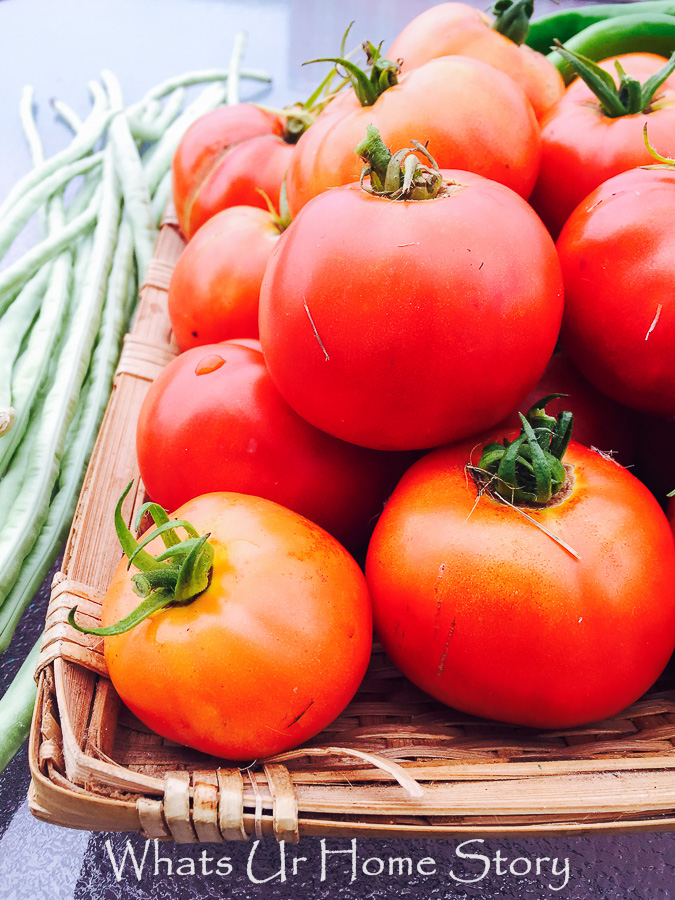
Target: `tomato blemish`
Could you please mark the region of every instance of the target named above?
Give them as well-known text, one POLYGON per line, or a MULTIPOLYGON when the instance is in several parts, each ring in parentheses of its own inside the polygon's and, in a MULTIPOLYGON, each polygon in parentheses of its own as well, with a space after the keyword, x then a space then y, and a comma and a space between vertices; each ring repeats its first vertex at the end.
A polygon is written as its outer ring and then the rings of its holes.
POLYGON ((221 356, 214 354, 203 358, 200 360, 195 369, 195 374, 199 376, 213 372, 220 368, 226 362, 221 356))

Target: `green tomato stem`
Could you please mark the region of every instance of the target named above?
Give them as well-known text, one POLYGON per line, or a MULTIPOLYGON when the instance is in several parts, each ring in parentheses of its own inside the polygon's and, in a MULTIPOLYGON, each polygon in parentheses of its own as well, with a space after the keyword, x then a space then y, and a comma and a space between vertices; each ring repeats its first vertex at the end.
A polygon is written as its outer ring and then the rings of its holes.
POLYGON ((505 439, 502 444, 490 443, 484 449, 477 467, 477 472, 483 485, 496 482, 495 494, 506 494, 511 504, 545 505, 561 491, 567 479, 567 474, 562 461, 571 437, 573 422, 572 412, 560 412, 554 419, 545 412, 545 405, 552 400, 566 396, 561 394, 552 394, 533 405, 525 416, 520 414, 522 429, 520 435, 512 441, 505 439))
POLYGON ((378 129, 370 123, 367 127, 367 137, 356 146, 355 153, 361 157, 365 164, 360 178, 361 187, 369 193, 391 200, 427 200, 436 197, 443 186, 443 178, 436 162, 423 145, 416 141, 411 141, 414 147, 401 149, 393 155, 382 140, 378 129), (422 154, 430 162, 432 166, 423 165, 415 154, 422 154), (370 175, 370 186, 366 186, 365 178, 370 175))
POLYGON ((529 32, 530 20, 534 10, 534 0, 496 0, 491 10, 495 18, 491 28, 509 39, 515 44, 520 45, 524 43, 529 32))
POLYGON ((72 627, 83 633, 104 636, 116 635, 126 632, 154 613, 167 606, 184 605, 191 602, 210 585, 213 566, 213 547, 208 542, 208 534, 200 536, 186 520, 171 520, 163 508, 152 502, 144 504, 138 514, 136 524, 138 528, 142 514, 147 512, 151 516, 156 527, 139 541, 133 537, 122 516, 122 504, 131 487, 131 482, 118 501, 115 512, 115 528, 130 567, 133 563, 140 571, 133 576, 133 591, 144 599, 128 616, 110 626, 89 628, 78 624, 75 618, 77 608, 73 606, 68 615, 68 621, 72 627), (162 538, 165 550, 154 556, 143 549, 158 536, 162 538), (190 537, 181 540, 174 529, 181 527, 190 537))

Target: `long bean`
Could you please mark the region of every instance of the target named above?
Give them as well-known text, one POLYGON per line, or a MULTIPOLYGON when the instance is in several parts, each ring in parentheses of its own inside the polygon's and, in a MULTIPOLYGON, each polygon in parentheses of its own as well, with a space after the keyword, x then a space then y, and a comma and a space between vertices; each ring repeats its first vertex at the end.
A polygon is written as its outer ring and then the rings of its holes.
POLYGON ((0 654, 7 648, 22 613, 51 567, 66 539, 75 509, 86 466, 108 398, 123 333, 127 321, 129 300, 135 293, 133 241, 129 225, 123 221, 108 283, 107 294, 99 340, 93 352, 92 362, 79 399, 76 413, 68 430, 58 480, 58 492, 50 505, 48 514, 37 540, 25 558, 17 577, 0 610, 0 654))
POLYGON ((186 93, 185 89, 180 87, 169 96, 164 108, 160 109, 159 113, 151 118, 141 117, 142 118, 129 117, 129 125, 132 135, 136 141, 149 142, 158 140, 170 125, 180 113, 185 99, 186 93))
POLYGON ((95 103, 91 113, 83 127, 68 147, 52 156, 40 166, 35 168, 15 184, 0 208, 0 221, 4 220, 10 209, 28 193, 53 174, 57 174, 61 169, 66 168, 74 162, 89 154, 109 124, 111 114, 103 108, 101 101, 95 103))
POLYGON ((118 180, 121 186, 124 202, 124 214, 131 226, 139 272, 139 277, 142 281, 146 268, 152 257, 157 236, 152 211, 150 194, 138 150, 130 131, 128 122, 123 113, 123 98, 121 88, 117 79, 110 71, 104 70, 101 75, 108 92, 112 108, 116 113, 109 130, 111 151, 118 180))
POLYGON ((15 238, 31 217, 53 194, 78 175, 82 174, 101 164, 103 158, 101 152, 78 161, 55 172, 50 175, 24 195, 5 216, 0 216, 1 225, 0 232, 0 257, 4 254, 15 238))
POLYGON ((0 320, 0 347, 6 348, 0 357, 0 438, 12 427, 15 417, 15 410, 13 406, 11 383, 12 373, 18 356, 37 313, 47 286, 52 267, 50 263, 41 269, 25 286, 7 312, 0 320))
POLYGON ((4 769, 21 747, 28 736, 37 691, 34 674, 39 655, 41 642, 40 637, 24 661, 17 674, 2 698, 0 698, 0 773, 4 769))
POLYGON ((32 455, 23 489, 12 510, 12 518, 0 535, 0 603, 4 601, 17 575, 21 562, 32 546, 47 515, 51 493, 57 476, 67 428, 74 414, 77 400, 89 361, 100 319, 108 276, 116 243, 120 212, 120 198, 115 179, 112 153, 105 150, 103 189, 99 219, 95 231, 91 262, 72 321, 71 327, 61 352, 62 361, 46 401, 41 423, 41 438, 32 455))
POLYGON ((76 238, 94 226, 97 216, 99 204, 97 198, 94 198, 87 209, 73 219, 58 232, 50 235, 30 250, 14 263, 0 273, 0 315, 4 312, 14 296, 13 292, 27 282, 39 268, 56 254, 69 247, 76 238))

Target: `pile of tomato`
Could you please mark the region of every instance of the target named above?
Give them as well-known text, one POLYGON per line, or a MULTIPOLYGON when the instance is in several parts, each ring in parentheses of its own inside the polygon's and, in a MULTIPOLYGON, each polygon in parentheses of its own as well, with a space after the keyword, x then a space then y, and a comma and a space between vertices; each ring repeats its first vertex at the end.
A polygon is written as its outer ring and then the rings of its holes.
MULTIPOLYGON (((386 53, 365 43, 370 68, 336 62, 345 84, 316 110, 302 109, 303 132, 298 139, 297 109, 277 115, 246 104, 216 110, 190 127, 174 160, 175 206, 187 245, 170 283, 169 310, 180 353, 151 386, 140 416, 137 447, 141 474, 151 499, 208 536, 215 551, 206 589, 186 603, 169 604, 126 633, 105 638, 110 675, 128 706, 162 734, 224 757, 248 760, 280 752, 312 737, 348 704, 367 668, 373 631, 401 672, 438 700, 469 713, 534 727, 564 727, 606 718, 633 702, 659 677, 675 646, 675 540, 664 510, 675 476, 668 463, 675 410, 675 189, 675 61, 643 52, 601 62, 567 87, 550 59, 494 30, 491 18, 461 3, 441 3, 411 21, 386 53)), ((128 614, 137 601, 121 574, 104 615, 107 624, 128 614)))

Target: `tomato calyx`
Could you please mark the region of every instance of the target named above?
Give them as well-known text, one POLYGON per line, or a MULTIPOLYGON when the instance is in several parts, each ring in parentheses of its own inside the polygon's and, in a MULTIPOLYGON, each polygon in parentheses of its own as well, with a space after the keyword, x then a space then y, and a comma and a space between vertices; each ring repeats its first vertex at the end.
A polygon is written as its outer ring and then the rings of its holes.
POLYGON ((611 74, 605 71, 590 59, 567 49, 558 40, 554 40, 557 50, 588 86, 598 99, 603 114, 610 118, 615 118, 649 112, 656 93, 668 76, 675 71, 675 51, 671 56, 667 63, 659 70, 648 78, 644 84, 626 73, 618 60, 614 61, 619 81, 618 86, 611 74))
POLYGON ((128 562, 128 569, 133 564, 140 570, 132 576, 133 591, 144 600, 129 615, 110 626, 90 628, 76 623, 75 616, 78 607, 73 607, 68 614, 68 623, 82 633, 109 636, 126 632, 157 611, 168 606, 185 605, 190 603, 209 586, 212 574, 214 550, 208 540, 209 534, 200 536, 190 523, 184 520, 172 520, 161 506, 152 502, 145 503, 138 512, 136 522, 137 530, 144 514, 149 513, 156 527, 138 541, 131 533, 122 515, 122 504, 131 487, 131 482, 118 501, 115 512, 115 528, 128 562), (164 551, 154 556, 143 548, 157 537, 161 537, 165 547, 164 551), (181 540, 176 533, 176 528, 183 528, 189 537, 181 540))
POLYGON ((361 157, 365 164, 361 172, 360 181, 361 188, 372 195, 391 200, 426 200, 436 198, 444 185, 442 174, 436 162, 424 145, 412 139, 413 146, 392 154, 383 141, 376 126, 369 124, 366 129, 368 135, 355 147, 355 153, 361 157), (423 165, 417 156, 419 152, 430 162, 431 166, 423 165), (366 184, 365 179, 370 175, 370 183, 366 184))
POLYGON ((503 35, 518 45, 522 45, 526 40, 529 30, 531 17, 534 11, 534 0, 496 0, 491 9, 495 19, 491 26, 492 29, 503 35))
POLYGON ((338 57, 317 59, 308 61, 304 65, 312 64, 318 62, 332 62, 346 70, 348 78, 362 107, 373 105, 386 90, 398 83, 398 74, 400 70, 400 64, 384 57, 381 52, 381 44, 376 47, 368 41, 363 42, 362 47, 366 55, 366 66, 371 68, 367 72, 344 56, 344 37, 343 39, 342 56, 338 57))
POLYGON ((520 435, 512 441, 505 438, 502 443, 490 443, 485 446, 477 467, 467 467, 479 488, 485 490, 498 500, 513 505, 525 505, 544 506, 561 494, 570 478, 562 460, 570 442, 573 424, 573 414, 568 411, 560 412, 555 418, 546 414, 545 407, 549 401, 567 396, 563 394, 551 394, 534 404, 525 416, 519 413, 522 426, 520 435))

